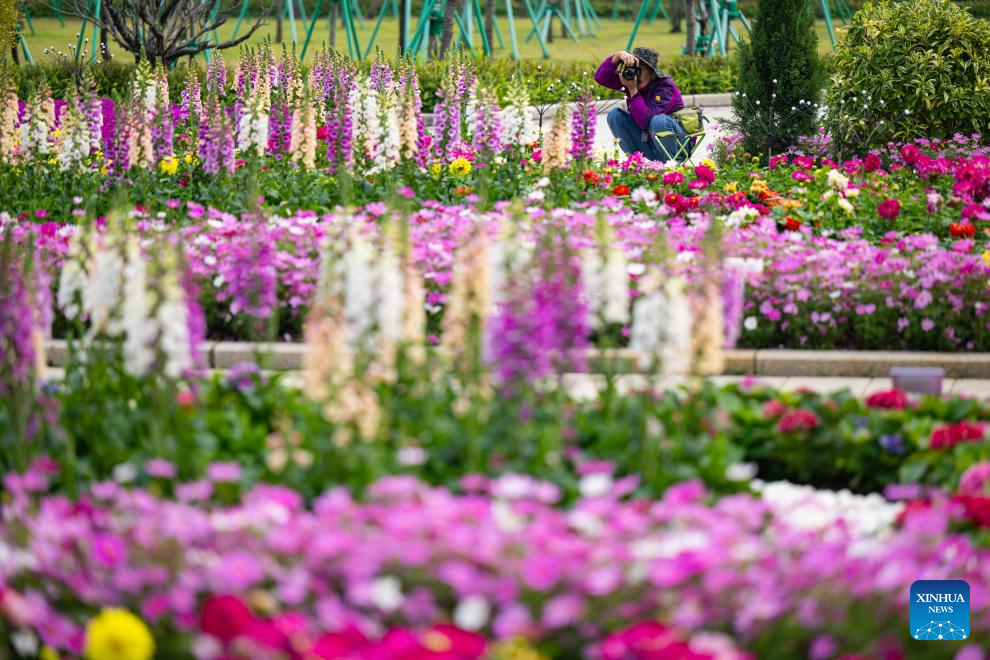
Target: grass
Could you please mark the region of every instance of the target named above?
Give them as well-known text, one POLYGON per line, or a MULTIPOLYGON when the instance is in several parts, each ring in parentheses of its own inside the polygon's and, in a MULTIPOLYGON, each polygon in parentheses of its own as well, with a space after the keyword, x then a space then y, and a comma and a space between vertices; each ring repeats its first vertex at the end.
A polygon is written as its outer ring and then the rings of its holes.
MULTIPOLYGON (((630 20, 612 20, 602 17, 602 28, 596 28, 594 36, 587 36, 575 41, 557 36, 549 46, 552 59, 562 61, 598 62, 617 50, 625 48, 632 25, 630 20)), ((67 18, 63 27, 56 18, 33 18, 34 35, 25 25, 25 40, 37 63, 47 58, 43 53, 44 48, 52 48, 68 52, 68 44, 75 45, 80 23, 79 19, 67 18)), ((638 45, 644 45, 657 49, 663 58, 679 55, 684 42, 684 34, 671 34, 669 22, 658 20, 653 23, 641 25, 636 41, 638 45)), ((533 25, 527 19, 522 21, 517 15, 516 24, 521 59, 541 59, 542 54, 535 38, 527 42, 526 37, 533 25)), ((383 22, 375 43, 388 53, 394 52, 398 42, 398 21, 387 17, 383 22)), ((329 39, 329 29, 325 17, 316 24, 306 60, 311 61, 315 51, 329 39)), ((260 44, 266 39, 274 39, 275 21, 269 18, 247 43, 260 44)), ((502 17, 498 20, 505 47, 495 49, 495 56, 510 56, 508 22, 502 17)), ((356 27, 360 47, 365 50, 375 21, 366 17, 364 27, 356 27)), ((824 21, 818 21, 816 26, 821 52, 831 52, 831 47, 824 21)), ((306 27, 300 19, 295 22, 299 50, 304 42, 306 27)), ((219 30, 219 37, 226 40, 233 34, 234 23, 232 19, 219 30)), ((128 59, 132 57, 111 42, 109 46, 113 56, 128 59)), ((283 24, 283 38, 290 47, 292 33, 287 19, 283 24)), ((343 28, 337 27, 337 47, 343 50, 346 46, 343 28)), ((224 57, 229 63, 237 60, 238 48, 224 51, 224 57)), ((92 25, 85 36, 92 39, 92 25)), ((480 49, 477 30, 475 32, 476 45, 480 49)), ((245 22, 239 34, 244 34, 245 22)), ((556 24, 557 35, 561 25, 556 24)))

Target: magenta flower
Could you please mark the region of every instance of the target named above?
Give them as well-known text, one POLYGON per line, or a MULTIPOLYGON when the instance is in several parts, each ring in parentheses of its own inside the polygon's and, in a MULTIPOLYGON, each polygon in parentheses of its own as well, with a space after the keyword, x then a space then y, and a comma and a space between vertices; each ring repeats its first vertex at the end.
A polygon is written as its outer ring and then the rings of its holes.
POLYGON ((887 220, 893 220, 897 218, 900 212, 900 201, 896 198, 889 198, 878 205, 877 211, 879 216, 887 220))

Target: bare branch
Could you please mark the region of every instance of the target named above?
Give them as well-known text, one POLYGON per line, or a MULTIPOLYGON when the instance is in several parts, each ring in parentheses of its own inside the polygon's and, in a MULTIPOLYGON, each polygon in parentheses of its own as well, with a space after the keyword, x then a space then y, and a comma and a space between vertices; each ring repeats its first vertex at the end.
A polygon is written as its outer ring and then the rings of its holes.
POLYGON ((220 28, 240 8, 241 0, 102 0, 101 16, 89 16, 90 6, 88 0, 71 0, 59 9, 62 14, 84 18, 106 31, 111 39, 138 59, 144 58, 170 65, 182 57, 191 56, 206 50, 220 50, 237 46, 250 39, 265 22, 274 5, 274 0, 269 0, 260 17, 252 21, 236 38, 217 41, 212 39, 212 33, 220 28))

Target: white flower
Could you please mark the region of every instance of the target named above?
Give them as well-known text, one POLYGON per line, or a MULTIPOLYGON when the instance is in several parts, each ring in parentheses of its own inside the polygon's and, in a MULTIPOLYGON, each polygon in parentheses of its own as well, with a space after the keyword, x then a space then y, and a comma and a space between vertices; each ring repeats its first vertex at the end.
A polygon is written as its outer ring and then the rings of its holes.
POLYGON ((188 308, 184 293, 181 288, 176 285, 166 286, 166 299, 159 305, 156 315, 157 320, 161 328, 160 347, 165 358, 164 371, 165 375, 171 378, 178 378, 194 366, 191 351, 191 341, 188 325, 188 308))
POLYGON ((586 252, 582 259, 582 282, 588 301, 588 308, 596 327, 600 327, 602 322, 624 324, 629 321, 629 294, 628 287, 629 281, 628 268, 623 251, 612 247, 605 251, 604 260, 600 251, 596 249, 586 252))
POLYGON ((850 179, 834 169, 831 169, 827 175, 827 182, 834 188, 841 191, 845 190, 848 186, 850 179))
POLYGON ((726 227, 733 228, 738 227, 759 216, 760 215, 758 210, 750 206, 746 206, 735 210, 726 217, 724 224, 726 227))
POLYGON ((851 202, 844 198, 837 198, 837 205, 842 209, 848 214, 852 214, 855 210, 855 209, 851 202))
POLYGON ((758 325, 758 319, 754 316, 749 316, 744 320, 743 325, 746 330, 751 331, 755 330, 758 325))
POLYGON ((454 611, 453 616, 454 623, 462 629, 473 632, 479 630, 485 626, 489 619, 491 610, 488 602, 483 596, 477 595, 473 595, 465 598, 459 602, 454 611))
POLYGON ((691 353, 691 335, 692 317, 689 303, 684 293, 684 283, 676 278, 669 278, 659 285, 655 282, 643 281, 643 294, 634 302, 630 338, 630 348, 660 358, 662 375, 674 375, 687 373, 690 367, 691 353))
POLYGON ((580 479, 578 488, 582 497, 591 498, 603 496, 609 492, 613 484, 613 480, 610 474, 602 473, 596 473, 584 476, 580 479))
POLYGON ((404 466, 412 466, 421 465, 426 462, 428 456, 425 450, 417 446, 406 446, 399 450, 397 454, 397 458, 400 464, 404 466))
POLYGON ((131 482, 137 477, 137 469, 132 463, 122 463, 115 466, 112 471, 112 476, 113 480, 121 484, 126 484, 131 482))
POLYGON ((524 498, 530 495, 532 491, 531 482, 529 478, 523 475, 512 473, 507 473, 499 477, 492 483, 491 492, 494 496, 510 500, 524 498))
POLYGON ((657 202, 657 194, 653 191, 645 187, 640 186, 631 192, 630 199, 635 202, 646 203, 648 204, 657 202))
POLYGON ((124 273, 124 296, 122 308, 122 328, 124 332, 124 365, 127 372, 136 376, 146 375, 154 364, 155 354, 153 348, 154 342, 159 332, 158 324, 152 316, 153 302, 148 294, 147 283, 146 263, 139 251, 136 242, 132 239, 128 246, 128 258, 124 273))
POLYGON ((513 533, 522 530, 526 525, 526 519, 522 515, 518 514, 512 509, 511 505, 501 500, 495 500, 491 506, 492 517, 497 527, 502 531, 506 533, 513 533))
POLYGON ((390 612, 396 610, 402 603, 404 599, 399 579, 393 576, 383 576, 375 579, 372 583, 371 588, 370 598, 373 605, 386 612, 390 612))
POLYGON ((754 478, 757 472, 757 467, 755 463, 736 463, 729 466, 726 471, 726 478, 732 481, 748 481, 754 478))
POLYGON ((16 653, 22 657, 32 657, 37 655, 39 647, 38 639, 32 631, 28 629, 21 629, 11 634, 10 639, 12 645, 16 653))

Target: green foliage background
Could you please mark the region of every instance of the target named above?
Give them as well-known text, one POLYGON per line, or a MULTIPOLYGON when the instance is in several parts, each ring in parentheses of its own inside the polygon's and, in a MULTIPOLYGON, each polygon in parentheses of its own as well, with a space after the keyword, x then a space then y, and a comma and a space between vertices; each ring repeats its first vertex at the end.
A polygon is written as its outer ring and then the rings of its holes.
POLYGON ((918 137, 947 137, 957 132, 989 134, 990 128, 990 22, 976 18, 947 0, 914 0, 907 2, 880 1, 868 3, 851 21, 844 40, 839 44, 831 62, 832 76, 825 102, 830 109, 827 125, 840 146, 859 150, 893 140, 918 137))

